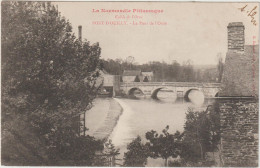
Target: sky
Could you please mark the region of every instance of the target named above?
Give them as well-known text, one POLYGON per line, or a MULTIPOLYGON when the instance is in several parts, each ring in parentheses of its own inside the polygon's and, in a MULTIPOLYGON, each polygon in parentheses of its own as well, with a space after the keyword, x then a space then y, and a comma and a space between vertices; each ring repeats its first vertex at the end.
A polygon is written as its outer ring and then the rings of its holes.
POLYGON ((259 22, 259 7, 257 3, 222 3, 178 2, 55 2, 62 16, 69 20, 72 25, 74 34, 78 36, 78 25, 82 25, 82 35, 83 39, 87 39, 92 44, 98 42, 102 49, 101 58, 106 59, 113 59, 120 58, 124 60, 129 56, 134 57, 134 61, 139 64, 155 61, 171 62, 175 60, 180 63, 190 59, 194 65, 212 65, 217 64, 217 54, 221 53, 224 59, 227 51, 227 27, 230 22, 243 22, 245 29, 245 45, 253 45, 253 36, 256 36, 256 44, 258 44, 259 22), (133 12, 133 9, 154 10, 163 10, 162 14, 133 12), (122 10, 126 9, 132 11, 127 13, 111 12, 102 12, 101 9, 110 10, 122 10), (252 10, 251 15, 254 11, 258 12, 253 16, 256 21, 256 26, 251 22, 252 17, 247 14, 252 10), (125 23, 128 25, 115 25, 107 24, 107 20, 110 24, 112 20, 118 23, 125 23), (140 22, 149 24, 146 25, 140 25, 140 22), (242 12, 240 8, 242 8, 246 6, 242 12), (133 24, 138 22, 138 26, 133 24), (98 11, 100 12, 93 12, 93 10, 98 11), (152 21, 153 25, 149 25, 152 21), (156 25, 159 23, 163 25, 156 25))

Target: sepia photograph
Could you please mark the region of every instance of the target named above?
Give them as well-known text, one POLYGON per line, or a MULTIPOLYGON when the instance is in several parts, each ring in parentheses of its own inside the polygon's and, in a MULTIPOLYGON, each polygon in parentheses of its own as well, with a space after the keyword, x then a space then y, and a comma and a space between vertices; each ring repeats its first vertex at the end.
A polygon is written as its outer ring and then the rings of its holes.
POLYGON ((1 166, 52 166, 117 167, 258 167, 259 128, 259 2, 216 2, 124 1, 95 1, 1 1, 1 166))

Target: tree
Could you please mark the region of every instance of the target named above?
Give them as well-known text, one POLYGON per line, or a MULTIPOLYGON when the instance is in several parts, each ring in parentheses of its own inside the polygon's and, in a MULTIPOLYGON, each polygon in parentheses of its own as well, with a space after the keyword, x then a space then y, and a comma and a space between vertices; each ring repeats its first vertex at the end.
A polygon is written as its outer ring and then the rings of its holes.
POLYGON ((217 57, 218 59, 218 63, 217 67, 218 71, 218 82, 221 82, 223 74, 224 67, 223 58, 221 53, 218 53, 217 57))
POLYGON ((196 78, 197 82, 201 82, 202 79, 201 74, 201 70, 197 70, 196 74, 196 78))
POLYGON ((48 150, 49 154, 49 158, 52 162, 51 165, 61 166, 59 165, 68 166, 100 166, 104 163, 97 162, 101 158, 96 156, 96 152, 101 151, 103 151, 104 148, 103 143, 101 140, 97 140, 93 137, 86 135, 88 136, 79 136, 81 137, 71 136, 72 134, 63 132, 58 134, 59 135, 55 135, 55 137, 61 139, 54 142, 57 142, 48 150))
POLYGON ((130 68, 130 70, 132 70, 132 66, 134 61, 135 60, 133 56, 128 56, 126 59, 126 63, 129 64, 130 68))
POLYGON ((206 111, 207 113, 210 124, 211 140, 211 151, 212 151, 214 155, 214 151, 216 150, 220 150, 218 148, 218 146, 220 143, 221 134, 220 130, 221 126, 220 121, 220 109, 219 104, 218 102, 214 102, 213 105, 209 106, 208 107, 206 111))
POLYGON ((194 81, 195 77, 195 74, 193 69, 192 62, 191 60, 188 60, 183 62, 183 67, 182 65, 183 69, 183 78, 184 82, 189 82, 194 81))
POLYGON ((166 128, 162 130, 163 134, 158 135, 158 134, 156 131, 152 130, 146 133, 146 138, 148 141, 147 145, 149 146, 150 157, 155 158, 161 157, 161 158, 165 159, 165 166, 168 166, 168 158, 171 157, 177 157, 177 156, 179 153, 178 147, 176 143, 175 144, 176 138, 173 134, 168 133, 169 126, 166 126, 166 128))
POLYGON ((220 137, 220 125, 218 108, 217 104, 214 104, 211 108, 211 106, 205 111, 199 112, 195 112, 191 109, 189 109, 187 114, 186 115, 186 120, 184 128, 184 133, 182 145, 181 156, 187 161, 195 162, 202 161, 205 159, 205 153, 208 152, 213 152, 216 150, 219 143, 220 137))
POLYGON ((107 140, 109 141, 105 143, 105 148, 103 152, 106 154, 107 154, 111 155, 116 156, 120 154, 119 151, 119 149, 116 149, 111 140, 107 140))
POLYGON ((140 167, 145 166, 146 162, 147 164, 148 152, 148 147, 145 145, 141 143, 141 138, 139 135, 138 137, 134 139, 131 143, 127 145, 127 150, 129 150, 125 153, 124 154, 124 166, 135 166, 140 167))
MULTIPOLYGON (((20 132, 18 126, 13 127, 13 122, 18 118, 29 128, 30 128, 34 138, 37 137, 48 155, 47 160, 50 165, 55 165, 58 160, 66 160, 71 157, 74 166, 78 163, 75 159, 85 158, 87 150, 93 150, 87 154, 91 158, 99 147, 95 148, 93 145, 97 143, 95 139, 84 137, 79 137, 78 129, 73 119, 88 108, 95 97, 99 87, 95 82, 99 74, 98 70, 100 66, 99 61, 101 50, 98 43, 91 45, 86 41, 80 42, 72 33, 72 28, 70 23, 61 17, 57 9, 49 2, 24 2, 4 1, 2 4, 2 91, 3 98, 1 102, 5 104, 2 109, 2 127, 7 133, 3 136, 9 136, 8 132, 16 132, 18 136, 26 142, 28 138, 26 130, 20 132), (85 147, 90 146, 94 148, 79 150, 82 146, 85 147), (75 158, 76 155, 81 157, 75 158)), ((27 148, 31 148, 34 153, 41 156, 41 152, 36 142, 34 149, 27 144, 27 148)), ((6 153, 9 150, 5 148, 3 154, 16 156, 22 158, 14 150, 12 154, 6 153)), ((3 146, 7 147, 7 142, 3 142, 3 146)), ((90 158, 88 165, 92 164, 90 158)), ((47 163, 42 162, 43 165, 47 163)))
POLYGON ((93 165, 100 166, 115 166, 116 164, 116 156, 120 154, 119 151, 119 149, 116 149, 114 145, 113 145, 111 140, 108 140, 108 141, 104 143, 104 148, 102 152, 103 153, 100 153, 99 157, 95 160, 95 164, 93 165))
POLYGON ((217 71, 217 67, 204 69, 203 68, 197 69, 193 68, 192 61, 190 60, 184 61, 182 66, 177 62, 176 61, 171 64, 168 64, 164 62, 161 62, 155 61, 139 65, 131 64, 131 69, 129 66, 129 62, 131 61, 124 61, 120 59, 112 60, 113 59, 109 59, 107 60, 102 60, 102 67, 109 73, 115 75, 122 75, 124 70, 130 70, 128 69, 137 70, 141 70, 146 72, 153 71, 154 73, 154 78, 153 76, 154 81, 159 82, 163 81, 174 82, 213 82, 218 78, 218 74, 214 72, 217 71))
POLYGON ((205 130, 207 130, 205 127, 203 128, 204 115, 202 113, 198 112, 193 112, 192 109, 189 109, 187 114, 186 115, 186 122, 184 128, 185 129, 184 134, 184 139, 185 147, 187 147, 187 148, 184 153, 183 154, 184 158, 185 156, 187 160, 196 161, 200 159, 204 159, 204 157, 205 151, 203 142, 207 142, 206 140, 210 139, 209 138, 208 132, 205 130), (187 149, 191 149, 189 151, 186 151, 187 149), (190 147, 190 146, 194 146, 191 148, 190 147), (192 156, 189 155, 192 154, 192 156))

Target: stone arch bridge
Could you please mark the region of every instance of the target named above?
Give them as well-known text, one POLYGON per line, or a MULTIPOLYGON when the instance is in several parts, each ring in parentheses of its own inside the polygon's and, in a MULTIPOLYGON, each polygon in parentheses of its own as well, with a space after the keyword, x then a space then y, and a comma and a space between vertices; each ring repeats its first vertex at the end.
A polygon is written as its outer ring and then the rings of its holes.
POLYGON ((162 89, 170 90, 177 94, 177 97, 187 97, 191 90, 198 90, 202 92, 204 94, 205 98, 211 98, 215 97, 220 90, 220 83, 206 83, 186 82, 131 82, 129 83, 123 82, 121 83, 120 84, 120 89, 122 93, 126 95, 130 95, 134 93, 135 90, 140 90, 138 91, 142 92, 147 98, 148 96, 153 98, 157 97, 157 93, 162 89))

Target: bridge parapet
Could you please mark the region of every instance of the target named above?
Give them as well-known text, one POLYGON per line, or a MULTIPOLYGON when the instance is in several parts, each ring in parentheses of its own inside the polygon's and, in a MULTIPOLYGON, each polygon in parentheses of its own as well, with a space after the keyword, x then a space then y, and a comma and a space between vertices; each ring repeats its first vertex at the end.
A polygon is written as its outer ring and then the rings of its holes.
POLYGON ((129 86, 127 87, 134 86, 160 86, 165 87, 169 86, 174 87, 219 87, 220 89, 221 85, 220 83, 206 83, 190 82, 123 82, 119 85, 122 86, 129 86))

